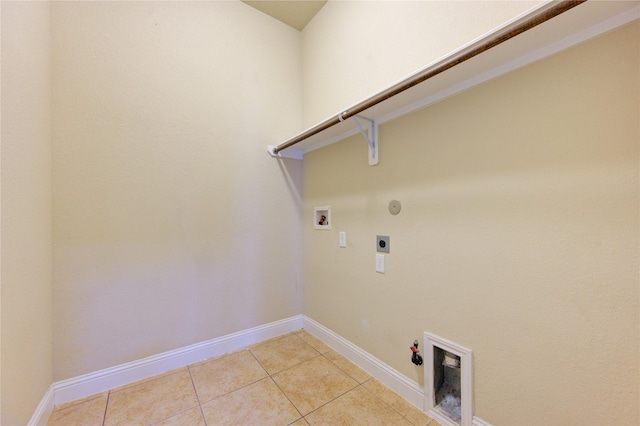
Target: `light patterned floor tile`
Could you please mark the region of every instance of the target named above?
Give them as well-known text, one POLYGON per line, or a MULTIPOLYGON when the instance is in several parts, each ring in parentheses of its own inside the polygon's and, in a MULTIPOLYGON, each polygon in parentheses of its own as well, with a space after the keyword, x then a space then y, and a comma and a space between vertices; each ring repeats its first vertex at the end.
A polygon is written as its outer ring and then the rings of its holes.
MULTIPOLYGON (((90 401, 91 400, 101 398, 106 398, 108 395, 109 391, 99 393, 95 394, 76 400, 62 404, 59 405, 55 407, 55 410, 60 410, 79 404, 90 401)), ((106 405, 106 399, 105 401, 105 407, 106 405)))
POLYGON ((186 411, 175 415, 159 422, 153 424, 153 426, 205 426, 205 424, 202 413, 201 409, 199 406, 186 411))
POLYGON ((149 381, 115 392, 110 392, 104 426, 150 424, 197 406, 198 402, 188 370, 184 367, 172 374, 168 374, 154 380, 149 381))
POLYGON ((48 420, 47 426, 90 426, 94 425, 99 426, 103 424, 104 417, 107 404, 108 392, 104 393, 77 401, 56 408, 48 420))
POLYGON ((281 338, 272 340, 252 346, 250 350, 260 363, 267 371, 271 375, 306 361, 320 355, 316 350, 294 334, 290 334, 281 338))
POLYGON ((422 426, 431 425, 433 419, 421 410, 391 390, 375 379, 371 379, 362 385, 394 409, 400 413, 415 425, 422 426))
POLYGON ((145 378, 138 381, 133 382, 119 386, 110 390, 110 392, 117 392, 136 386, 140 385, 144 383, 158 379, 168 375, 174 374, 178 370, 171 370, 162 373, 145 378))
POLYGON ((257 344, 245 350, 171 371, 56 407, 49 419, 48 426, 94 425, 99 426, 125 425, 186 426, 253 424, 304 426, 320 424, 335 425, 365 425, 387 424, 391 425, 440 426, 438 422, 370 376, 364 371, 306 331, 302 330, 257 344))
POLYGON ((272 376, 274 380, 300 412, 305 415, 346 392, 356 387, 358 383, 324 357, 320 356, 272 376))
POLYGON ((267 378, 203 404, 202 408, 208 425, 287 425, 301 418, 300 414, 278 387, 271 378, 267 378))
POLYGON ((295 333, 296 335, 322 354, 323 354, 332 350, 331 348, 319 339, 314 336, 305 330, 301 330, 295 333))
POLYGON ((320 425, 342 425, 346 426, 359 425, 391 425, 412 426, 410 422, 403 417, 397 412, 367 390, 360 386, 323 406, 305 417, 311 426, 320 425))
POLYGON ((200 403, 203 403, 257 381, 267 377, 267 373, 248 350, 244 350, 219 358, 191 365, 189 368, 200 403))
POLYGON ((332 350, 324 354, 324 356, 337 366, 344 371, 351 377, 360 383, 362 383, 370 379, 371 376, 346 358, 335 351, 332 350))

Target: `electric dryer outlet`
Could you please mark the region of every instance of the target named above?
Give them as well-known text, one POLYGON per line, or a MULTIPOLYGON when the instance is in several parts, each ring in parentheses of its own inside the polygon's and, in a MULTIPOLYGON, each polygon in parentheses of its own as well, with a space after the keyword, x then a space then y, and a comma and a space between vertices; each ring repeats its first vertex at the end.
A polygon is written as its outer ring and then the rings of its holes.
POLYGON ((378 235, 376 238, 376 246, 377 252, 389 253, 390 251, 390 237, 388 236, 382 236, 378 235))

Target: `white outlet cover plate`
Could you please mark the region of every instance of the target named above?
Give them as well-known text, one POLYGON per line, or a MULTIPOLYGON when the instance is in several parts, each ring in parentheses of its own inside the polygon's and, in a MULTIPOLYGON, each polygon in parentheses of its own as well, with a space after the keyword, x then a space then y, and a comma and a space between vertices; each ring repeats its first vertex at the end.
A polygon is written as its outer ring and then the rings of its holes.
POLYGON ((376 254, 376 272, 380 273, 384 273, 385 271, 385 262, 384 255, 382 254, 376 254))

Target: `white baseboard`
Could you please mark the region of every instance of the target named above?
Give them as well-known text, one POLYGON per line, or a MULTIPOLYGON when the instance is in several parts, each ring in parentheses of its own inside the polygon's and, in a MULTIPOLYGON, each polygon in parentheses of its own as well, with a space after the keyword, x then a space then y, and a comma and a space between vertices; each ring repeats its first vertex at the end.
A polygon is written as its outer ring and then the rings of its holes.
POLYGON ((352 343, 310 318, 303 315, 303 328, 328 345, 364 370, 372 376, 417 407, 423 410, 424 392, 420 385, 352 343))
MULTIPOLYGON (((439 423, 444 426, 458 426, 458 424, 451 421, 448 417, 434 409, 426 410, 427 415, 428 415, 439 423)), ((471 426, 492 426, 490 423, 476 416, 473 416, 471 426)))
MULTIPOLYGON (((430 409, 425 411, 431 418, 435 420, 443 426, 459 426, 459 423, 456 423, 449 418, 449 417, 435 409, 430 409)), ((476 416, 473 416, 471 424, 473 426, 492 426, 490 423, 476 416)))
POLYGON ((302 316, 296 316, 206 341, 138 360, 55 383, 52 386, 53 401, 56 406, 68 402, 82 398, 155 375, 227 353, 239 350, 256 343, 284 334, 298 330, 302 328, 302 316))
POLYGON ((476 416, 473 417, 472 425, 475 426, 492 426, 490 423, 476 416))
POLYGON ((45 394, 32 416, 27 426, 45 426, 54 408, 54 394, 53 385, 51 385, 45 394))
MULTIPOLYGON (((299 315, 167 352, 66 380, 53 383, 41 401, 28 424, 30 426, 45 426, 55 406, 121 386, 197 362, 242 349, 259 342, 304 328, 307 331, 315 336, 417 407, 423 410, 424 392, 420 385, 334 332, 305 315, 299 315)), ((473 417, 473 426, 490 426, 492 425, 477 417, 473 417)))

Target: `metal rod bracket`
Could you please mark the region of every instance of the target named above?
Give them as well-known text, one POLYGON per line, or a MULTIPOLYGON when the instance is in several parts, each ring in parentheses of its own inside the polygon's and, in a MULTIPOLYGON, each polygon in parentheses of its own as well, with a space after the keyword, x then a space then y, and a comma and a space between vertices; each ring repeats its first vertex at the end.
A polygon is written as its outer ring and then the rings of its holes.
MULTIPOLYGON (((357 126, 360 132, 366 140, 368 147, 368 152, 369 166, 377 165, 379 160, 379 138, 378 125, 375 120, 359 115, 355 115, 351 117, 357 126), (358 119, 369 121, 369 127, 366 132, 358 119)), ((340 116, 342 122, 342 113, 340 116)))
MULTIPOLYGON (((588 0, 576 0, 554 1, 544 1, 542 6, 477 41, 462 49, 456 50, 443 59, 420 70, 407 78, 351 107, 345 111, 324 121, 275 147, 270 151, 275 157, 281 151, 320 133, 329 128, 353 117, 357 114, 365 111, 372 107, 444 72, 529 30, 587 1, 588 0)), ((377 149, 376 135, 370 139, 374 140, 373 146, 377 149)), ((374 152, 376 163, 378 154, 374 152)))
POLYGON ((301 160, 303 159, 303 155, 302 151, 298 150, 289 150, 285 152, 275 152, 276 146, 272 145, 268 145, 267 151, 272 157, 279 158, 287 158, 301 160))

